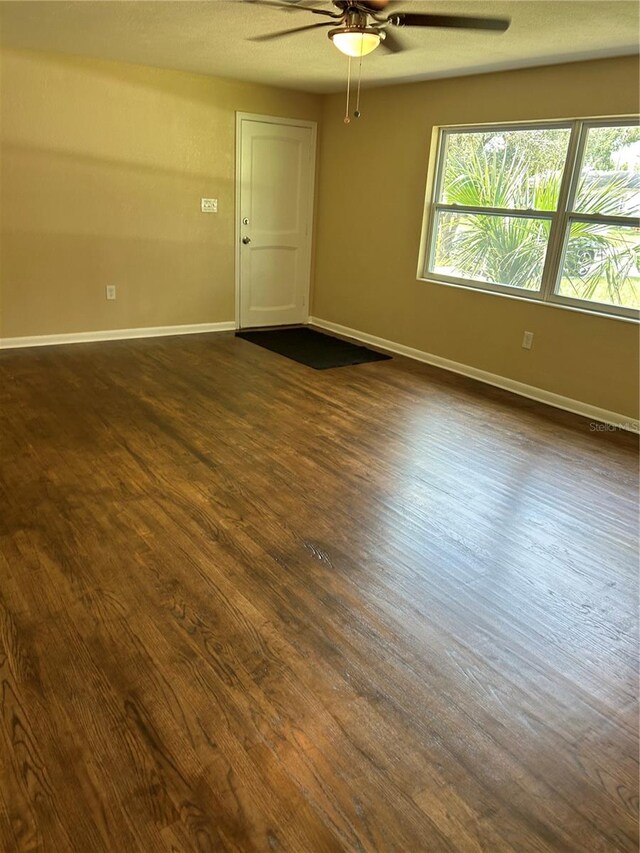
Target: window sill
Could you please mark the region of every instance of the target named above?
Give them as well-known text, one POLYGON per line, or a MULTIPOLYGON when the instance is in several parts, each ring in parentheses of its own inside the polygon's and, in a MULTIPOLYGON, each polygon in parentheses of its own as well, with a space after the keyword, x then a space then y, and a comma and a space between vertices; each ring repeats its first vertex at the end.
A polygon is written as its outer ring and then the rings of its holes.
POLYGON ((625 316, 571 305, 567 305, 557 302, 546 301, 542 299, 522 296, 515 294, 487 288, 483 288, 476 285, 467 285, 459 283, 417 276, 417 282, 449 287, 517 301, 524 302, 530 305, 543 306, 606 319, 638 325, 640 318, 625 316))

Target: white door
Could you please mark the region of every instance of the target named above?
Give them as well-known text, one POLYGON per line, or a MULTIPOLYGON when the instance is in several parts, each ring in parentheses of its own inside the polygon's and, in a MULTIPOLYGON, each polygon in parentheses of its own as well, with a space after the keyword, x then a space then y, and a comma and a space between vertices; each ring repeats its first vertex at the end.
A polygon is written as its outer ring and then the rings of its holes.
POLYGON ((315 172, 315 125, 308 123, 238 115, 238 152, 237 175, 240 183, 237 214, 239 221, 237 233, 239 242, 239 324, 240 328, 304 323, 308 318, 308 300, 310 276, 314 178, 315 172))

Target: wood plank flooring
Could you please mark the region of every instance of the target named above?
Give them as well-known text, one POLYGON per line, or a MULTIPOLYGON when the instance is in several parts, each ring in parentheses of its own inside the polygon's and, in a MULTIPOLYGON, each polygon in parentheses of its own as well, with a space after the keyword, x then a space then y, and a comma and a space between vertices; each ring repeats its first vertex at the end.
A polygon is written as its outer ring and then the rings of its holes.
POLYGON ((638 849, 637 634, 637 439, 626 433, 593 431, 587 421, 401 358, 337 370, 315 371, 229 335, 200 336, 0 352, 0 544, 0 850, 86 853, 144 851, 470 851, 634 851, 638 849))

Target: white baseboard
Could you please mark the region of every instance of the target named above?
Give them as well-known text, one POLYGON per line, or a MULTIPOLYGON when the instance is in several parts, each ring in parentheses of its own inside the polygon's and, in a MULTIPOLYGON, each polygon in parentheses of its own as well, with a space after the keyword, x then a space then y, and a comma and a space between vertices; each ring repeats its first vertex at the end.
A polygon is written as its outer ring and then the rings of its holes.
MULTIPOLYGON (((314 317, 309 317, 309 324, 364 343, 471 378, 545 404, 577 414, 595 421, 634 432, 640 432, 640 421, 615 412, 607 410, 482 370, 335 323, 314 317)), ((236 330, 234 320, 215 323, 120 329, 78 333, 0 338, 0 349, 6 349, 79 343, 219 332, 236 330)))
POLYGON ((5 349, 104 341, 196 334, 235 330, 235 321, 224 322, 152 327, 132 328, 76 333, 0 338, 0 349, 5 349))
POLYGON ((640 421, 615 412, 610 411, 539 388, 457 362, 335 323, 311 316, 309 320, 310 325, 416 360, 462 375, 548 405, 571 412, 604 424, 634 432, 640 432, 640 421))

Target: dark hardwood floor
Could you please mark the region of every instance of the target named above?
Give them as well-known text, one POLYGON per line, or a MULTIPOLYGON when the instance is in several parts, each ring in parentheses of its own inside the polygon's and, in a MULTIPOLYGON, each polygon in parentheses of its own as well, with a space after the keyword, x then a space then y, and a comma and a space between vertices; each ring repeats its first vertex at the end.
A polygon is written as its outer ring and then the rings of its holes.
POLYGON ((637 642, 637 439, 627 433, 593 431, 587 421, 404 359, 317 372, 233 336, 218 335, 0 352, 2 472, 0 479, 0 850, 129 853, 133 851, 492 851, 636 851, 638 843, 637 642))

